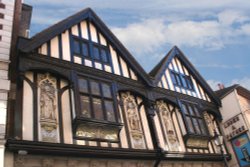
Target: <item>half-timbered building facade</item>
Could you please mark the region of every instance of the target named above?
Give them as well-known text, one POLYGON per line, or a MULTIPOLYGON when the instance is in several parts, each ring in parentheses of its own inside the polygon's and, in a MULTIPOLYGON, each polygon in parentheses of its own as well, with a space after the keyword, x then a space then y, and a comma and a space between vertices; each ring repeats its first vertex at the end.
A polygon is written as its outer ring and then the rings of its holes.
POLYGON ((18 73, 16 99, 16 104, 10 129, 11 132, 6 146, 10 157, 14 160, 13 167, 58 167, 128 167, 157 167, 188 166, 193 167, 200 166, 212 167, 223 166, 223 157, 220 153, 220 149, 214 143, 213 138, 215 130, 220 135, 218 123, 221 119, 218 109, 220 102, 206 82, 177 47, 173 47, 170 51, 148 75, 140 65, 93 11, 87 8, 39 33, 30 39, 20 38, 18 48, 18 73))

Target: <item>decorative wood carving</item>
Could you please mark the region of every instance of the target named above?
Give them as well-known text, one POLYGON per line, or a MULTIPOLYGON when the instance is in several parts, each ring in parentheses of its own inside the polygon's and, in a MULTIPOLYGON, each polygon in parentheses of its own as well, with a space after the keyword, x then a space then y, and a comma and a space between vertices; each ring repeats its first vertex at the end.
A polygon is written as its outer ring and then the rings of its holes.
POLYGON ((121 94, 124 105, 124 107, 128 123, 128 127, 130 134, 132 142, 133 147, 137 149, 141 149, 145 148, 145 143, 142 129, 138 109, 138 107, 136 103, 135 98, 134 96, 129 93, 131 92, 127 92, 121 94))
POLYGON ((214 116, 210 114, 209 114, 206 112, 204 112, 204 118, 208 127, 209 133, 211 136, 214 136, 214 132, 216 129, 216 123, 214 119, 214 116))
POLYGON ((42 163, 42 167, 54 167, 54 160, 52 159, 43 159, 42 163))
POLYGON ((40 90, 39 99, 40 117, 40 118, 41 140, 47 142, 57 142, 58 140, 58 135, 57 130, 58 132, 57 107, 57 98, 56 79, 52 77, 47 73, 45 74, 39 74, 38 77, 38 86, 40 90))
POLYGON ((168 148, 169 146, 170 151, 179 151, 179 145, 180 147, 178 140, 174 127, 173 120, 171 114, 167 105, 164 101, 158 101, 156 104, 160 114, 161 120, 163 124, 163 128, 165 132, 167 140, 168 148))
POLYGON ((16 156, 14 162, 14 166, 17 167, 25 167, 25 158, 22 156, 16 156))

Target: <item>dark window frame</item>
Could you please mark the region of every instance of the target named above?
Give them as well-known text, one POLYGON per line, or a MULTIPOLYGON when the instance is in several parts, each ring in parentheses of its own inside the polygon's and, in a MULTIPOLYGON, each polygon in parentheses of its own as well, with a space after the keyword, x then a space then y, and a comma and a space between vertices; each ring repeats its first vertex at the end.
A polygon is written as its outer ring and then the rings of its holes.
POLYGON ((177 72, 173 70, 170 70, 170 74, 172 81, 172 83, 176 86, 183 88, 187 90, 194 91, 194 85, 190 76, 177 72))
MULTIPOLYGON (((113 87, 113 83, 97 79, 94 79, 90 77, 86 77, 82 76, 78 78, 79 95, 79 99, 83 96, 89 97, 90 112, 90 116, 89 118, 82 116, 80 117, 83 117, 87 119, 102 121, 107 122, 119 123, 118 119, 117 110, 117 106, 116 108, 117 103, 115 97, 115 95, 113 87), (101 105, 102 109, 103 119, 97 119, 95 115, 93 98, 94 99, 100 99, 101 101, 101 105), (111 102, 113 103, 113 107, 114 121, 112 121, 108 120, 108 115, 107 109, 105 105, 105 102, 111 102), (81 92, 79 83, 80 79, 83 79, 87 81, 87 86, 88 92, 81 92), (95 94, 91 91, 91 82, 95 82, 99 85, 98 86, 100 93, 99 95, 95 94), (103 85, 108 85, 110 89, 110 97, 105 97, 103 87, 103 85)), ((83 110, 81 105, 79 111, 81 111, 83 110)), ((78 113, 79 116, 82 114, 78 113)), ((80 105, 81 103, 82 104, 81 100, 80 101, 80 105)))
POLYGON ((73 44, 71 53, 73 57, 75 56, 79 57, 83 59, 87 59, 90 60, 95 63, 95 62, 98 63, 102 64, 102 66, 107 65, 112 66, 111 61, 111 55, 108 46, 105 46, 99 43, 82 38, 74 35, 71 35, 72 43, 71 41, 72 46, 73 44), (75 45, 74 47, 75 41, 79 42, 79 46, 78 46, 80 50, 80 53, 75 52, 75 45), (87 50, 88 48, 87 54, 89 55, 85 55, 82 47, 82 43, 83 44, 87 45, 87 50), (98 52, 98 54, 99 58, 96 58, 94 54, 94 48, 97 48, 98 52), (103 57, 101 55, 103 50, 106 54, 106 58, 104 60, 103 57))
POLYGON ((85 39, 80 38, 76 36, 71 35, 74 37, 72 37, 73 41, 72 42, 73 44, 72 49, 73 47, 72 52, 73 56, 78 56, 82 58, 90 58, 90 50, 89 41, 85 39), (80 52, 81 53, 77 53, 75 50, 75 41, 79 42, 79 47, 78 45, 80 52), (88 50, 87 51, 87 55, 85 55, 82 47, 83 43, 84 44, 86 45, 88 50))
POLYGON ((181 101, 180 104, 182 106, 180 106, 182 113, 183 118, 186 128, 188 136, 189 135, 206 136, 208 136, 209 135, 206 123, 198 105, 198 104, 187 101, 181 101), (188 119, 190 119, 191 123, 192 124, 188 123, 188 119), (195 121, 197 122, 198 126, 194 125, 196 124, 195 121), (190 107, 192 109, 192 113, 190 109, 190 107), (185 105, 185 109, 184 107, 185 105))

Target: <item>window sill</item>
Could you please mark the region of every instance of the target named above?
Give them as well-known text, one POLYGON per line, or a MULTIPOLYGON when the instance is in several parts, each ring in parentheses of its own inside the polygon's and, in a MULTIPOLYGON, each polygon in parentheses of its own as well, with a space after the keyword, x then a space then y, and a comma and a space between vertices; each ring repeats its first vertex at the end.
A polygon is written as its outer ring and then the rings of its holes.
POLYGON ((105 121, 99 120, 90 119, 88 118, 76 117, 74 121, 73 122, 73 128, 74 138, 78 140, 82 140, 99 141, 106 142, 117 143, 120 141, 119 136, 120 131, 123 126, 123 124, 112 122, 105 121))
POLYGON ((210 137, 206 135, 190 134, 186 134, 184 137, 185 144, 187 148, 202 149, 208 149, 208 145, 210 138, 210 137))

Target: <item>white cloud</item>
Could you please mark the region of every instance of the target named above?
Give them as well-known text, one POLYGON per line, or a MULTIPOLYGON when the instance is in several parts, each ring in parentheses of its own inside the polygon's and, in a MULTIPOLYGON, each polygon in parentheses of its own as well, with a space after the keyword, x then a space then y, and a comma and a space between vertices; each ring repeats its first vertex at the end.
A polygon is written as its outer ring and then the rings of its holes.
POLYGON ((229 69, 238 69, 244 67, 243 65, 239 65, 235 64, 236 65, 223 64, 219 64, 216 63, 212 64, 196 64, 196 67, 210 68, 214 68, 229 69))
POLYGON ((230 10, 225 10, 218 14, 218 19, 221 24, 226 25, 226 26, 231 25, 235 23, 244 23, 242 22, 246 21, 250 19, 241 12, 242 11, 230 10))
POLYGON ((112 28, 113 31, 124 44, 134 53, 138 55, 149 54, 156 52, 161 47, 167 44, 174 45, 192 47, 197 47, 209 50, 218 50, 225 47, 227 45, 233 43, 241 42, 240 38, 242 35, 250 37, 250 24, 244 23, 246 20, 250 21, 250 18, 248 18, 244 15, 239 12, 230 10, 231 11, 225 11, 218 14, 217 19, 196 21, 190 20, 166 22, 164 19, 147 19, 140 22, 129 24, 124 27, 116 27, 112 28), (232 23, 240 23, 239 28, 233 26, 232 23))
POLYGON ((237 79, 233 79, 231 83, 231 85, 235 84, 239 84, 244 87, 248 89, 249 91, 250 89, 250 78, 248 77, 243 77, 245 78, 237 79))
POLYGON ((145 20, 139 23, 137 23, 131 24, 126 27, 122 28, 112 28, 112 30, 125 45, 131 50, 135 52, 140 55, 140 54, 147 53, 153 53, 153 51, 157 50, 165 41, 166 34, 163 33, 165 33, 166 25, 164 25, 163 20, 157 19, 154 19, 150 20, 145 20))

